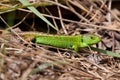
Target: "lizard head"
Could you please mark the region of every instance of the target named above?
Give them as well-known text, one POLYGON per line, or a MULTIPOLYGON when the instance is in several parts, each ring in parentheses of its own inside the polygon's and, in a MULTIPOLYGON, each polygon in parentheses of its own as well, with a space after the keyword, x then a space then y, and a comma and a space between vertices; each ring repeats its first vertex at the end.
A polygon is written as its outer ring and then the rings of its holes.
POLYGON ((82 40, 83 45, 82 43, 83 47, 84 47, 91 46, 89 45, 95 44, 101 41, 101 38, 97 36, 93 35, 83 35, 82 40))

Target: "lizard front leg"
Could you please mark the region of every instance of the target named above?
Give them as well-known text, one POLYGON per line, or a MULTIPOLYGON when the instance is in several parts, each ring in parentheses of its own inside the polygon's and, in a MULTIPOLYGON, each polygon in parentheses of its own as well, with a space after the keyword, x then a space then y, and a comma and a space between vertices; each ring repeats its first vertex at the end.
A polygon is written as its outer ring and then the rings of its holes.
POLYGON ((73 48, 75 52, 79 52, 79 48, 78 45, 73 45, 72 48, 73 48))

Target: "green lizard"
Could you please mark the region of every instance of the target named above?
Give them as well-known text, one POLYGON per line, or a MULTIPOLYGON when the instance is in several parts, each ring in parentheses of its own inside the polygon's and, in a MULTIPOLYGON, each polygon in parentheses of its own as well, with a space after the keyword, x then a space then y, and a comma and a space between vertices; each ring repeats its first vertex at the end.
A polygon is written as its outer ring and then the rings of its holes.
POLYGON ((37 33, 31 32, 24 32, 19 34, 21 35, 25 38, 29 38, 32 37, 31 42, 33 39, 35 43, 47 45, 56 47, 61 48, 63 48, 74 49, 77 53, 81 47, 82 48, 87 47, 91 45, 96 44, 101 41, 101 38, 97 36, 93 35, 85 35, 81 36, 83 35, 70 36, 56 35, 50 35, 37 33))

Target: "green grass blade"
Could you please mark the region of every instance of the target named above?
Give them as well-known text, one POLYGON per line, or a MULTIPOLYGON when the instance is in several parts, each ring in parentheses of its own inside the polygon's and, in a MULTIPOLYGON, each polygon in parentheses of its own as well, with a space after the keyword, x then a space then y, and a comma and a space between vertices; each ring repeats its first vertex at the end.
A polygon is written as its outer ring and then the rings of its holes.
POLYGON ((102 53, 107 54, 107 55, 120 58, 120 54, 118 53, 113 52, 111 51, 100 49, 92 47, 91 48, 92 50, 102 53))
MULTIPOLYGON (((35 7, 31 6, 30 7, 26 7, 29 9, 40 18, 53 28, 58 31, 58 29, 47 20, 35 7)), ((31 5, 31 2, 30 4, 28 0, 19 0, 23 5, 28 6, 26 5, 31 5)))
POLYGON ((9 26, 13 26, 15 21, 15 16, 16 12, 14 11, 9 13, 8 12, 7 18, 7 22, 9 26))
POLYGON ((45 6, 49 6, 54 5, 46 2, 41 2, 43 3, 36 3, 28 5, 24 6, 26 5, 19 6, 21 5, 12 7, 3 8, 1 9, 0 7, 0 14, 7 12, 8 12, 19 9, 24 8, 26 8, 32 6, 36 7, 41 6, 39 7, 45 6))

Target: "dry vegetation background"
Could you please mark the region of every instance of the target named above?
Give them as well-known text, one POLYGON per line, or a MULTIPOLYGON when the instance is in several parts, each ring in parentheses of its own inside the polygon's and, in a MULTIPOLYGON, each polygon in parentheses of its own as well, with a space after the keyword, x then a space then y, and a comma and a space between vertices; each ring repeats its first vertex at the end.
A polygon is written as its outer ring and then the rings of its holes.
POLYGON ((53 47, 37 44, 29 43, 25 43, 17 33, 25 31, 36 31, 56 34, 67 35, 91 34, 94 34, 100 36, 102 40, 101 42, 93 46, 102 49, 120 53, 120 16, 119 5, 120 1, 104 0, 30 0, 32 4, 33 3, 41 4, 44 6, 40 6, 36 8, 55 25, 59 28, 59 32, 57 32, 43 22, 36 16, 30 11, 26 9, 18 9, 14 11, 8 11, 7 9, 21 5, 18 1, 14 0, 1 0, 0 3, 0 11, 1 9, 5 9, 7 10, 5 11, 1 11, 0 14, 0 80, 120 80, 120 58, 117 58, 93 51, 92 50, 87 48, 83 49, 82 48, 78 54, 76 54, 73 50, 63 49, 53 48, 53 47), (10 27, 8 29, 8 23, 10 27))

